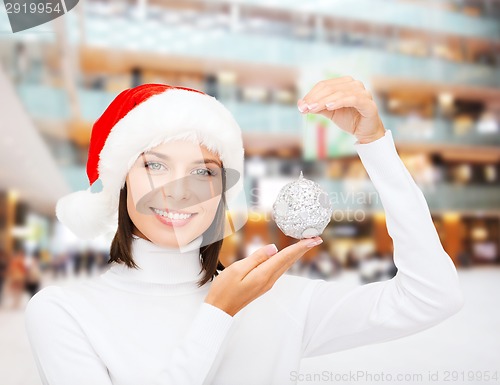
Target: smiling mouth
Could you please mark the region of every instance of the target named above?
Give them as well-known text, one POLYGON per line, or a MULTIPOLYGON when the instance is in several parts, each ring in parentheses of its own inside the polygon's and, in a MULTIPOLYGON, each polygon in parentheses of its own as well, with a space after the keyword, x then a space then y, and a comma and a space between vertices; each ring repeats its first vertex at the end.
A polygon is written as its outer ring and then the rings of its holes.
POLYGON ((183 220, 191 218, 194 215, 196 215, 196 213, 183 212, 184 211, 166 210, 159 209, 152 207, 149 208, 156 214, 169 219, 174 220, 183 220))

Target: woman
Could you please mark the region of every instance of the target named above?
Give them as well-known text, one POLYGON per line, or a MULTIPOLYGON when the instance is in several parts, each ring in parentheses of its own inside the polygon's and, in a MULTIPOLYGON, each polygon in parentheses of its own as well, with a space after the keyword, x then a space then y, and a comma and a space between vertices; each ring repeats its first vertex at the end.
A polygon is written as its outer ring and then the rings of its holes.
POLYGON ((36 293, 26 308, 26 327, 43 384, 121 384, 294 384, 301 359, 406 336, 428 328, 458 312, 463 302, 454 265, 440 243, 425 200, 397 154, 390 130, 385 130, 371 96, 362 83, 348 76, 319 82, 298 103, 299 112, 322 114, 358 139, 354 145, 381 198, 386 212, 388 230, 394 242, 394 258, 399 271, 393 279, 348 289, 339 283, 284 274, 296 260, 321 242, 321 238, 305 239, 279 251, 271 243, 225 268, 217 260, 223 238, 237 228, 227 209, 242 190, 243 152, 240 129, 228 111, 213 98, 193 89, 146 84, 120 93, 93 127, 87 167, 91 188, 60 199, 56 211, 59 219, 80 236, 89 238, 110 230, 116 232, 111 248, 111 268, 97 279, 65 287, 49 286, 36 293))

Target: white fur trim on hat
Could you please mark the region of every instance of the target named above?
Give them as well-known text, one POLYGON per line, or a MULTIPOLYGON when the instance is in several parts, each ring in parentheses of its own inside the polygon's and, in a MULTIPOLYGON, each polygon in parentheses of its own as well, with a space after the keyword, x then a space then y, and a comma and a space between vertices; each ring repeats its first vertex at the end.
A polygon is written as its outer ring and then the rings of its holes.
POLYGON ((115 196, 103 190, 97 193, 91 193, 91 186, 87 190, 74 192, 59 199, 56 205, 56 217, 80 238, 88 240, 109 232, 115 232, 118 224, 118 203, 115 196))

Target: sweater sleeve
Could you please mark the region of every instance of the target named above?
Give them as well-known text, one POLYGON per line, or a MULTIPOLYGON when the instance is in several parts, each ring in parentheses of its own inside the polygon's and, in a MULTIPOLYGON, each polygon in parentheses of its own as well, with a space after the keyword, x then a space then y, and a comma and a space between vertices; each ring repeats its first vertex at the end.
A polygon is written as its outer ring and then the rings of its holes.
MULTIPOLYGON (((51 284, 34 295, 29 301, 25 310, 25 326, 35 362, 43 385, 111 385, 112 381, 107 368, 93 347, 74 315, 75 314, 65 295, 63 288, 51 284)), ((167 385, 202 384, 207 376, 219 349, 233 321, 233 317, 221 310, 207 303, 202 303, 184 339, 173 352, 170 362, 166 363, 165 369, 156 383, 167 385)))
POLYGON ((394 251, 393 259, 399 271, 392 279, 348 288, 336 281, 313 280, 310 300, 307 311, 302 348, 303 357, 322 355, 359 346, 391 340, 429 328, 459 311, 463 305, 463 298, 454 264, 441 245, 437 232, 433 224, 426 200, 398 155, 390 130, 386 130, 384 137, 367 144, 354 143, 355 148, 377 191, 385 211, 388 232, 393 241, 394 251))

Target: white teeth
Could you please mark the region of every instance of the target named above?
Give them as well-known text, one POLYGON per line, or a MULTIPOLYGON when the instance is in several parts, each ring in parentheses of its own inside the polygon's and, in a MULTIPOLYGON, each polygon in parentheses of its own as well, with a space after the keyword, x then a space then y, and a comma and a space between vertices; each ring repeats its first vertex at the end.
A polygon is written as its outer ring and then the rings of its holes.
POLYGON ((168 212, 154 208, 153 207, 153 211, 158 214, 164 217, 175 220, 183 219, 187 219, 191 217, 192 215, 193 214, 188 214, 174 213, 168 212))

